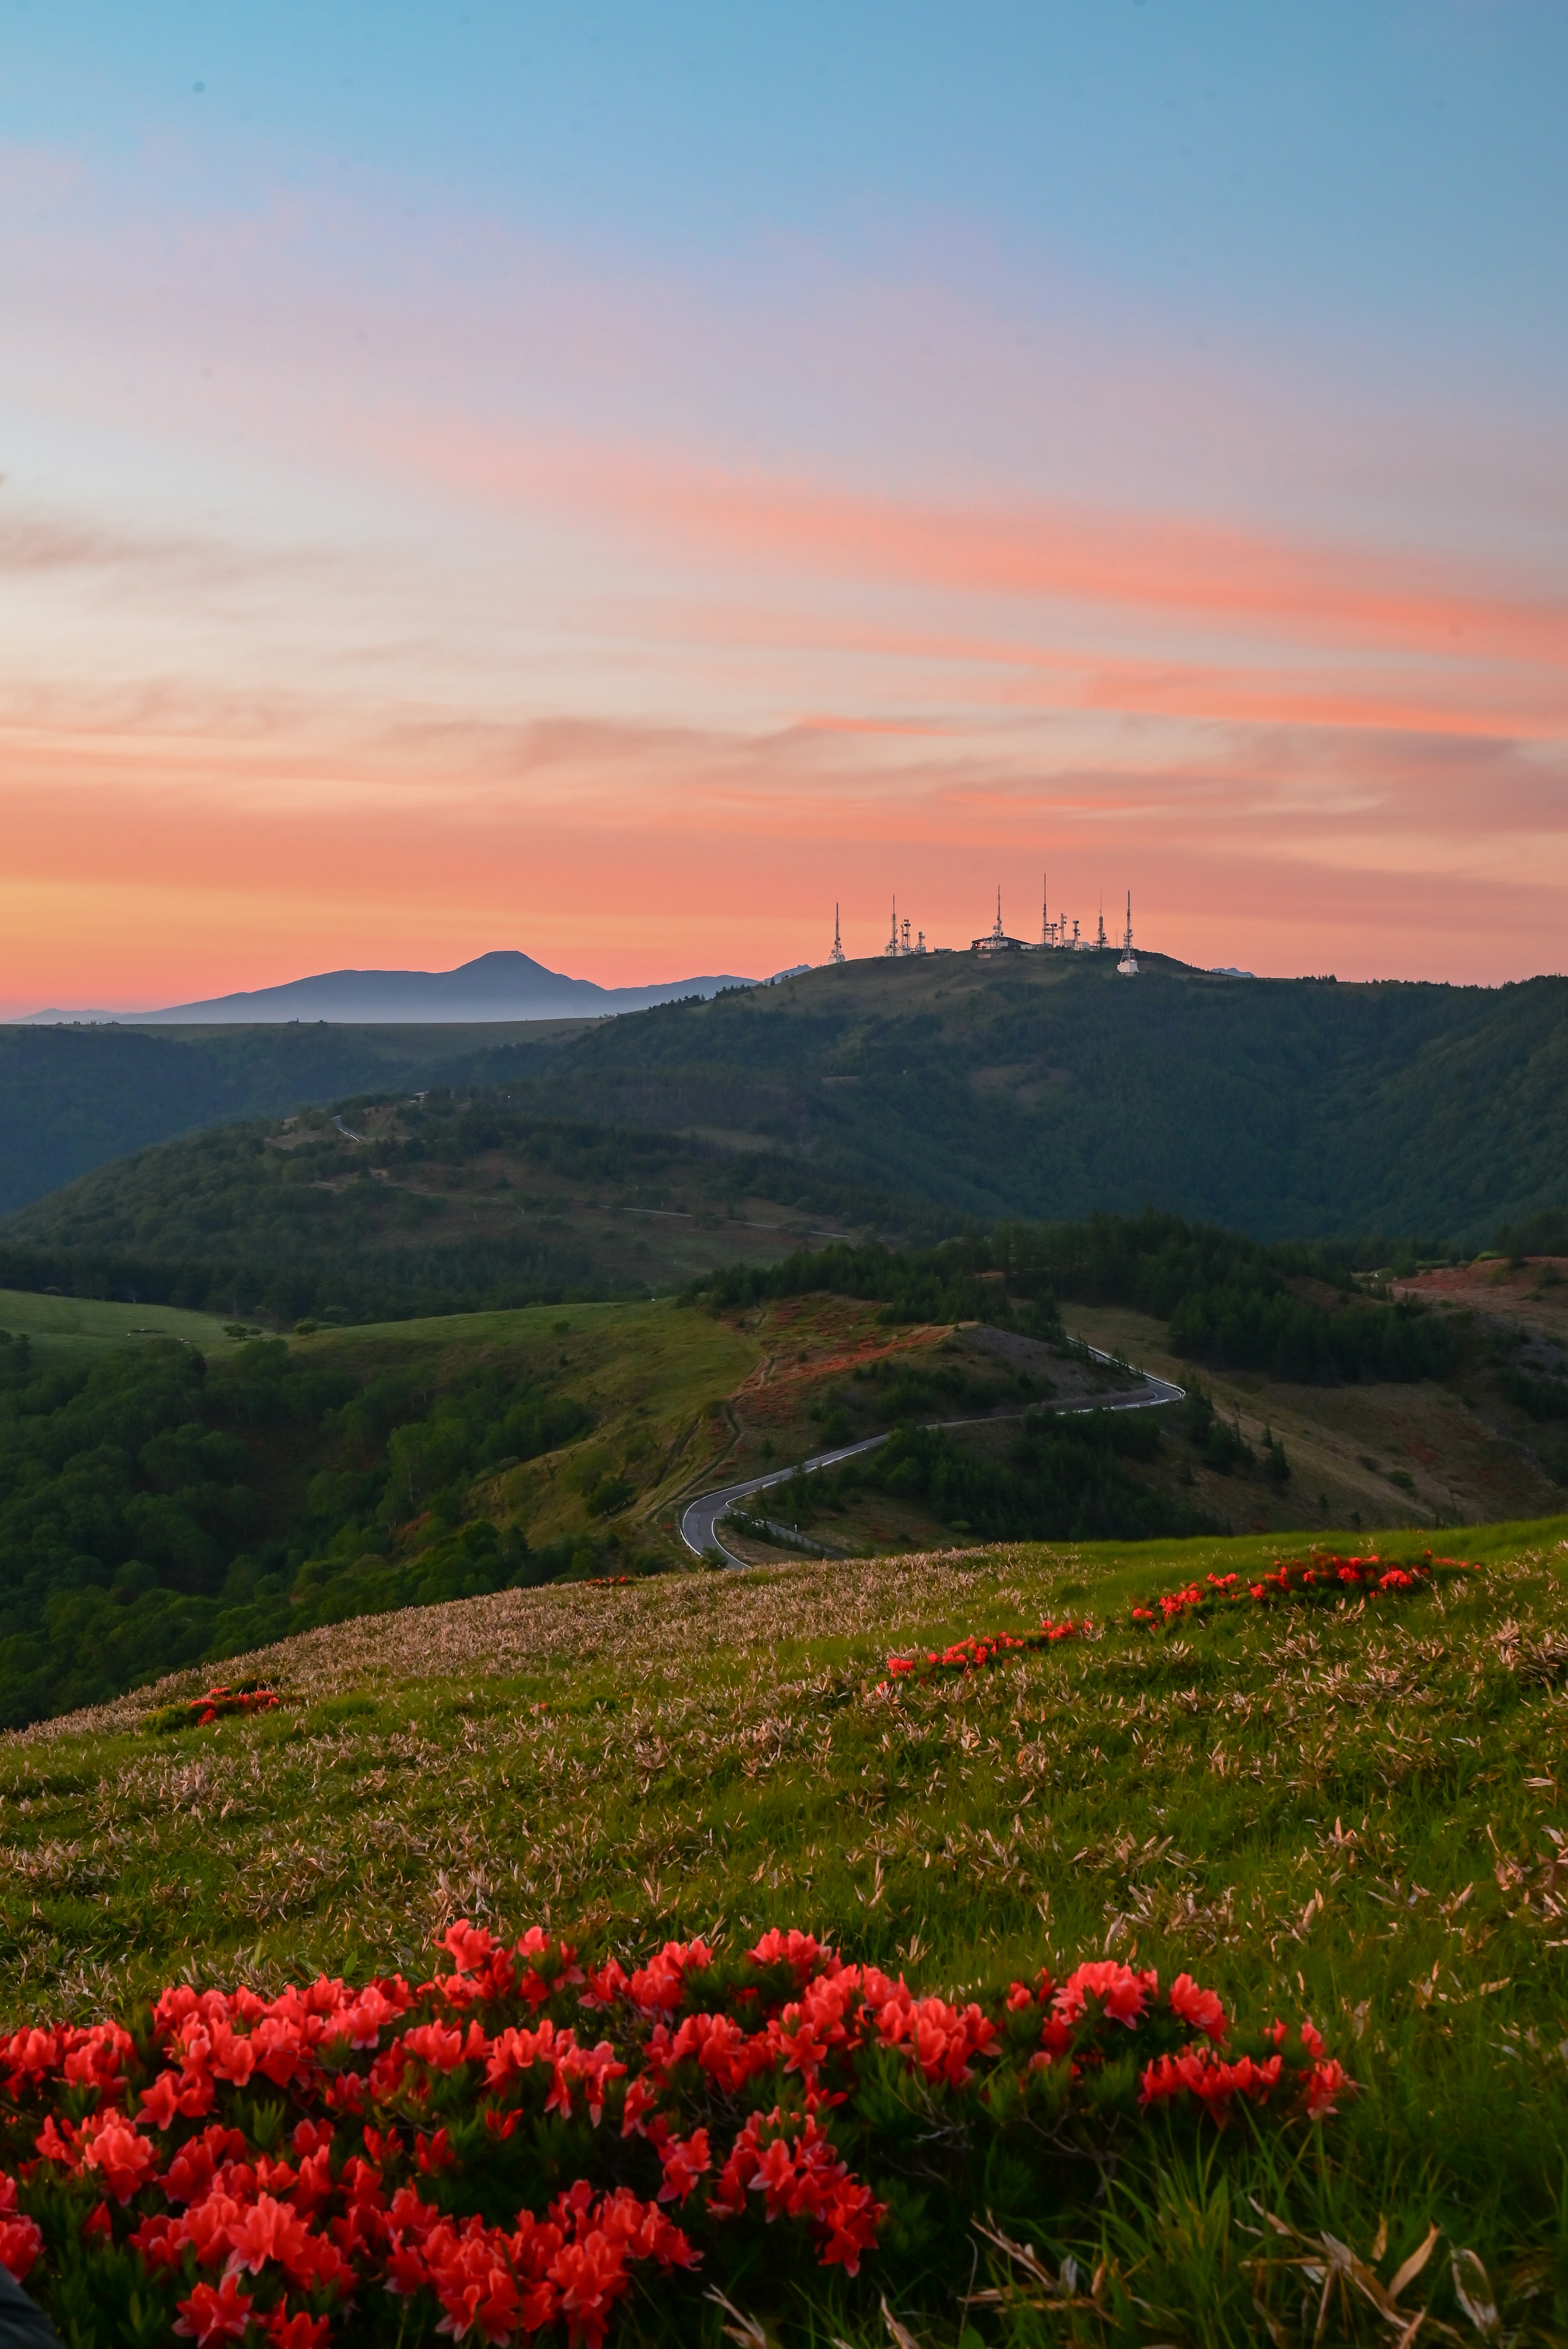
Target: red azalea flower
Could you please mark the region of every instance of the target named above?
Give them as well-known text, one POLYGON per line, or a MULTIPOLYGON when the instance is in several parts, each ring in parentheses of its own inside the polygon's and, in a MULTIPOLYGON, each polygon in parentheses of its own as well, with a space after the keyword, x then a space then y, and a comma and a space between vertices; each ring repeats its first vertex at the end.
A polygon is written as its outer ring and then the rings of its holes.
POLYGON ((1053 1999, 1054 2010, 1062 2020, 1074 2023, 1085 2013, 1087 1999, 1095 1997, 1107 2019, 1132 2027, 1142 2015, 1149 1997, 1157 1987, 1158 1976, 1152 1970, 1139 1975, 1119 1961, 1110 1960, 1083 1963, 1068 1975, 1053 1999))
MULTIPOLYGON (((0 2265, 19 2283, 25 2281, 43 2249, 43 2235, 37 2224, 31 2218, 14 2212, 0 2214, 0 2265)), ((14 2189, 14 2181, 6 2180, 14 2189)))
POLYGON ((82 2163, 98 2171, 108 2192, 123 2206, 139 2188, 156 2163, 155 2150, 149 2140, 116 2115, 101 2113, 83 2124, 77 2141, 82 2163))
POLYGON ((251 2296, 241 2292, 233 2277, 226 2275, 219 2288, 200 2282, 188 2299, 179 2302, 180 2317, 171 2329, 201 2344, 243 2338, 253 2302, 251 2296))
POLYGON ((1182 1973, 1171 1983, 1169 1994, 1171 2010, 1193 2028, 1205 2033, 1211 2040, 1219 2041, 1227 2036, 1228 2022, 1222 2003, 1215 1992, 1200 1988, 1188 1974, 1182 1973))

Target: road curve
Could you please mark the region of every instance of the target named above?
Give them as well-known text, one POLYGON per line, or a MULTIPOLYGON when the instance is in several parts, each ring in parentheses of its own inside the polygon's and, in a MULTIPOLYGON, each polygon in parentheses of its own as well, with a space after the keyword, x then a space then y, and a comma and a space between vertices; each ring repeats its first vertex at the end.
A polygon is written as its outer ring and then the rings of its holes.
MULTIPOLYGON (((686 1505, 680 1520, 680 1536, 690 1551, 699 1556, 716 1549, 732 1568, 744 1568, 748 1563, 727 1549, 717 1533, 717 1522, 736 1502, 786 1482, 797 1475, 814 1473, 879 1447, 888 1440, 891 1431, 810 1457, 805 1461, 706 1493, 686 1505)), ((1099 1409, 1122 1411, 1155 1407, 1184 1400, 1185 1389, 1145 1372, 1139 1388, 1063 1407, 1057 1416, 1099 1409)), ((1029 1416, 1047 1406, 1037 1404, 1018 1413, 984 1414, 976 1418, 926 1423, 934 1429, 947 1429, 1029 1416)), ((1113 1358, 1092 1347, 1087 1350, 1095 1360, 1109 1364, 1113 1358)))

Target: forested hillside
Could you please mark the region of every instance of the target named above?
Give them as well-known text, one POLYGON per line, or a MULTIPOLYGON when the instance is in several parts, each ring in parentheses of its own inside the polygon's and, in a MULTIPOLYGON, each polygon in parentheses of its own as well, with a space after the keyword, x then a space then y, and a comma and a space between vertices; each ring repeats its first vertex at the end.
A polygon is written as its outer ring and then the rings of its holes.
POLYGON ((443 1071, 504 1038, 518 1071, 537 1069, 555 1042, 579 1027, 576 1021, 542 1021, 503 1028, 354 1027, 296 1023, 238 1028, 148 1029, 104 1026, 0 1027, 0 1214, 55 1190, 88 1171, 161 1140, 234 1120, 270 1116, 393 1082, 412 1088, 438 1081, 443 1071))
MULTIPOLYGON (((1070 1218, 1153 1206, 1271 1238, 1385 1234, 1485 1242, 1500 1224, 1563 1204, 1568 1153, 1568 979, 1542 978, 1501 988, 1222 978, 1150 956, 1133 982, 1119 978, 1109 955, 980 958, 959 955, 857 963, 594 1028, 575 1040, 542 1076, 516 1068, 515 1098, 544 1113, 568 1098, 579 1118, 763 1134, 823 1170, 915 1193, 957 1217, 1070 1218)), ((510 1083, 514 1065, 504 1050, 471 1063, 473 1081, 510 1083)))
POLYGON ((752 1350, 696 1316, 665 1315, 663 1324, 555 1320, 549 1313, 420 1326, 411 1345, 297 1346, 255 1338, 213 1363, 187 1344, 154 1339, 65 1358, 0 1334, 0 1728, 108 1695, 175 1667, 318 1623, 500 1588, 636 1565, 636 1537, 609 1523, 657 1469, 664 1445, 750 1366, 752 1350), (543 1457, 559 1466, 569 1448, 575 1466, 560 1496, 519 1512, 494 1490, 494 1481, 543 1457), (603 1444, 658 1382, 659 1396, 610 1454, 603 1444), (616 1475, 630 1447, 634 1475, 616 1475))
POLYGON ((932 1208, 769 1147, 746 1149, 634 1127, 608 1128, 529 1114, 500 1093, 458 1096, 440 1087, 415 1099, 349 1102, 338 1118, 317 1112, 222 1129, 160 1145, 100 1170, 0 1225, 0 1284, 139 1299, 294 1324, 300 1317, 361 1321, 588 1297, 645 1296, 738 1256, 779 1254, 822 1222, 920 1235, 943 1226, 932 1208))
MULTIPOLYGON (((1057 1220, 1154 1206, 1268 1238, 1371 1237, 1475 1244, 1563 1206, 1568 1151, 1568 980, 1546 978, 1499 989, 1222 978, 1151 957, 1130 983, 1103 955, 985 959, 959 955, 857 963, 617 1019, 531 1030, 291 1028, 157 1034, 98 1030, 0 1030, 0 1206, 20 1203, 156 1138, 335 1101, 352 1112, 438 1086, 486 1115, 604 1132, 600 1149, 626 1159, 628 1133, 674 1134, 707 1152, 771 1153, 764 1181, 775 1201, 890 1230, 934 1231, 1010 1217, 1057 1220)), ((106 1250, 125 1260, 150 1232, 158 1262, 222 1263, 224 1280, 279 1243, 315 1303, 343 1302, 344 1281, 303 1273, 304 1259, 336 1247, 318 1201, 310 1246, 302 1216, 262 1233, 231 1178, 251 1142, 236 1141, 224 1174, 209 1155, 168 1154, 10 1226, 14 1280, 28 1279, 15 1249, 106 1250)), ((536 1234, 504 1271, 507 1295, 638 1278, 636 1267, 536 1234)), ((471 1266, 451 1291, 424 1278, 419 1298, 491 1296, 471 1266)), ((356 1257, 378 1218, 351 1233, 356 1257)), ((739 1195, 749 1178, 736 1173, 717 1185, 739 1195)))

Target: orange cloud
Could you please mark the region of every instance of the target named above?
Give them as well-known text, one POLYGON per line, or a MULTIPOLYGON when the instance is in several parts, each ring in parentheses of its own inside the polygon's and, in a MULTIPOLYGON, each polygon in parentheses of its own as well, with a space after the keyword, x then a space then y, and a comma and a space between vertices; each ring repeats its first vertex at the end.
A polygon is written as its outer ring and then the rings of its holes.
POLYGON ((1352 649, 1397 649, 1457 661, 1489 659, 1561 667, 1568 661, 1568 593, 1548 580, 1492 578, 1488 565, 1326 541, 1318 543, 1187 519, 1020 499, 1006 508, 873 495, 769 475, 727 473, 637 451, 542 447, 480 430, 433 440, 422 430, 382 431, 380 443, 392 460, 484 500, 570 510, 626 530, 651 530, 690 559, 721 554, 752 568, 789 569, 825 580, 870 580, 947 594, 1085 606, 1213 634, 1262 635, 1352 649))

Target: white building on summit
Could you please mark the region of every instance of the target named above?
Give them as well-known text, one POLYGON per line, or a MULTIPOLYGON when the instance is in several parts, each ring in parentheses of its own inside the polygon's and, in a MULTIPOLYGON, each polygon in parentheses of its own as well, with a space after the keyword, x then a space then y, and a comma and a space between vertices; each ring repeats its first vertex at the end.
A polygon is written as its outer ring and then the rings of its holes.
POLYGON ((1012 937, 1006 934, 1003 926, 1000 888, 998 885, 996 898, 996 914, 993 929, 983 936, 971 940, 971 952, 977 954, 1026 953, 1038 950, 1028 942, 1012 937))

